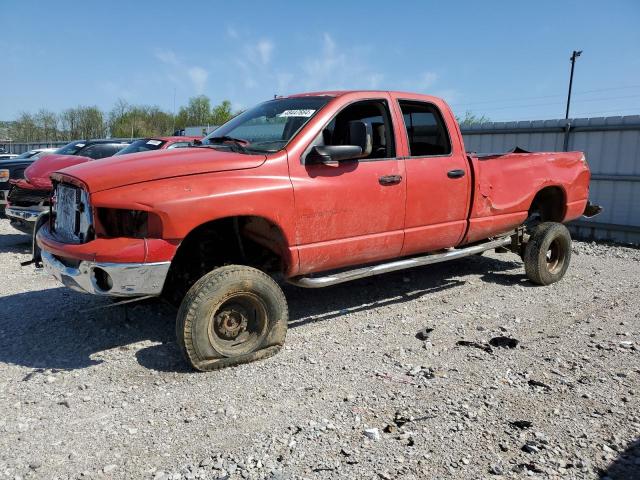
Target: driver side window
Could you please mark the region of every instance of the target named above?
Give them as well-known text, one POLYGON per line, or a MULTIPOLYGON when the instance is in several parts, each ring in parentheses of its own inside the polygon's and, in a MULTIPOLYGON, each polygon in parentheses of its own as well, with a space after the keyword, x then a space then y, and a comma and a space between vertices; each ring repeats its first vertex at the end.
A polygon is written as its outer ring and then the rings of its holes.
POLYGON ((370 154, 360 160, 373 159, 395 158, 395 147, 393 127, 387 102, 383 100, 365 100, 348 105, 333 118, 316 139, 313 146, 346 145, 354 144, 350 138, 350 122, 358 121, 366 123, 371 127, 372 139, 372 149, 370 154))

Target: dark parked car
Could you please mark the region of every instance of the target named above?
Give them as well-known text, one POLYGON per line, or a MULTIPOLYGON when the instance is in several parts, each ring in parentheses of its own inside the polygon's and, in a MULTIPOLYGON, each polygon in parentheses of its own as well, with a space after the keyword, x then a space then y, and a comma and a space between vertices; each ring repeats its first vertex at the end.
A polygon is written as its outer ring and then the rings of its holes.
POLYGON ((7 201, 8 193, 11 187, 10 179, 23 178, 24 170, 36 160, 41 157, 56 152, 55 148, 43 148, 30 150, 19 155, 15 155, 10 159, 0 158, 0 213, 4 214, 7 201))
POLYGON ((50 173, 85 161, 96 160, 112 156, 130 144, 132 140, 128 139, 91 139, 71 142, 53 153, 41 157, 38 162, 32 162, 27 171, 23 167, 22 171, 10 176, 10 180, 13 185, 8 195, 5 213, 13 227, 26 233, 31 233, 40 214, 47 211, 49 207, 49 199, 51 192, 50 173))

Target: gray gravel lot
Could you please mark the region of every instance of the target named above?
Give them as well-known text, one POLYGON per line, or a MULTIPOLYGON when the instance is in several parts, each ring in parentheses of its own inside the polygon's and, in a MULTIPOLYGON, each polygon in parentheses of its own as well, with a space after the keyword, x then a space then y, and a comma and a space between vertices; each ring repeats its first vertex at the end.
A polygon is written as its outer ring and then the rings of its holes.
POLYGON ((110 301, 69 291, 42 272, 18 264, 28 258, 29 239, 0 219, 0 478, 250 478, 366 479, 461 478, 640 478, 640 250, 576 242, 570 269, 562 282, 548 287, 535 287, 526 280, 520 259, 512 254, 491 254, 312 291, 285 286, 292 316, 286 347, 272 359, 214 373, 195 373, 187 370, 174 341, 174 311, 161 303, 83 311, 110 301), (486 342, 499 335, 519 340, 516 348, 487 347, 486 342), (424 341, 415 337, 425 327, 433 329, 424 341), (479 345, 456 345, 462 339, 479 345))

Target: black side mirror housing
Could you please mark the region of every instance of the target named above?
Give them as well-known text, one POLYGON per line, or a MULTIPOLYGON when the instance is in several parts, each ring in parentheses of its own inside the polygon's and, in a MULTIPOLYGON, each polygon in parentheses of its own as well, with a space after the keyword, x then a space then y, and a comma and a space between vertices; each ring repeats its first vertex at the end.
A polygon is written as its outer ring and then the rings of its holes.
POLYGON ((305 162, 307 164, 328 164, 337 163, 343 161, 361 158, 362 154, 362 148, 356 145, 331 145, 327 146, 314 146, 306 157, 305 162))
POLYGON ((348 132, 348 138, 349 144, 345 145, 318 145, 313 147, 304 160, 304 164, 332 164, 338 162, 357 159, 364 158, 370 155, 372 151, 372 129, 371 125, 361 121, 352 121, 347 124, 348 132))

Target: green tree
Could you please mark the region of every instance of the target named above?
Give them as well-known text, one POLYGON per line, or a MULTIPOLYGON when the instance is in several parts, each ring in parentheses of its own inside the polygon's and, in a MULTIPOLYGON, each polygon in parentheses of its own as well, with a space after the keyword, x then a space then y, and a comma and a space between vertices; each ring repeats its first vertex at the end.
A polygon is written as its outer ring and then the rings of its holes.
POLYGON ((198 95, 200 96, 190 98, 187 105, 180 108, 176 120, 176 128, 184 128, 188 126, 205 125, 210 124, 211 110, 211 106, 210 99, 204 95, 198 95))
POLYGON ((163 111, 157 106, 150 106, 144 105, 136 106, 132 106, 123 101, 119 101, 109 114, 109 129, 112 136, 117 137, 138 137, 163 136, 171 134, 174 120, 172 115, 163 111))
POLYGON ((480 124, 492 121, 484 115, 477 115, 470 111, 465 111, 464 117, 460 117, 456 116, 456 119, 461 126, 463 125, 467 126, 480 124))
POLYGON ((187 105, 180 108, 176 118, 175 129, 181 129, 190 126, 220 125, 231 119, 234 115, 232 111, 231 102, 224 100, 218 105, 212 107, 210 99, 204 95, 190 98, 187 105))
POLYGON ((234 115, 231 109, 231 101, 225 100, 216 106, 212 109, 211 118, 211 124, 219 126, 231 119, 234 115))
POLYGON ((13 140, 19 142, 31 142, 39 140, 39 131, 34 116, 27 112, 21 112, 13 124, 10 129, 10 135, 13 140))

